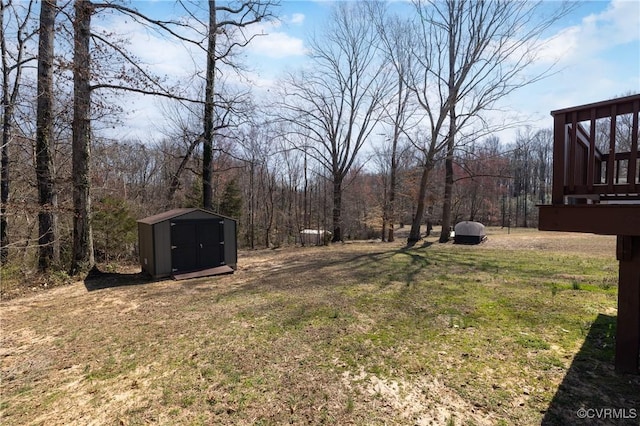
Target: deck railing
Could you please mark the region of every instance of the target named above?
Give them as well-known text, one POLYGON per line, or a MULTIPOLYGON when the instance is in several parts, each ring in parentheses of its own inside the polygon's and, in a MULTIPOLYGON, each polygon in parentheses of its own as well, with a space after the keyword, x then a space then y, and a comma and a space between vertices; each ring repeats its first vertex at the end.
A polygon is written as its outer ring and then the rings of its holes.
POLYGON ((638 153, 640 94, 551 112, 554 118, 554 177, 552 197, 552 205, 596 203, 617 204, 640 203, 640 162, 638 153))
POLYGON ((615 368, 622 373, 640 373, 640 167, 638 151, 640 94, 617 99, 554 111, 554 143, 552 205, 540 206, 539 229, 550 231, 585 232, 608 235, 617 235, 616 256, 619 261, 618 303, 615 368))

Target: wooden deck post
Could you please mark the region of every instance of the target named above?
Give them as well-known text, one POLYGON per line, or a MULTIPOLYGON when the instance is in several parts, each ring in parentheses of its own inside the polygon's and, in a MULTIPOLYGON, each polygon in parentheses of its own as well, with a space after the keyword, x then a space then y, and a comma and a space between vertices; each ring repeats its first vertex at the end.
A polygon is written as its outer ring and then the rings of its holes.
POLYGON ((616 339, 615 368, 617 372, 637 374, 639 370, 640 348, 640 236, 618 236, 617 243, 617 258, 619 262, 618 307, 616 339))

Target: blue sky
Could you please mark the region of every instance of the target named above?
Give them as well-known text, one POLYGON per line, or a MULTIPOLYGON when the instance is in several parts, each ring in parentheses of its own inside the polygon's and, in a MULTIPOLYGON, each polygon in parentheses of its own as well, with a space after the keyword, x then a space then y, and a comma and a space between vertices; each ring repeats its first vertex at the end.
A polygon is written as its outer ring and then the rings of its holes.
MULTIPOLYGON (((500 107, 518 113, 534 128, 550 127, 552 123, 549 112, 556 109, 603 100, 631 92, 640 93, 640 1, 634 0, 616 1, 580 1, 575 11, 552 28, 547 37, 543 52, 543 67, 556 59, 555 73, 542 81, 524 88, 502 101, 500 107)), ((260 24, 253 31, 266 34, 256 38, 243 54, 245 62, 250 68, 249 76, 257 94, 278 84, 278 79, 282 74, 305 64, 309 34, 322 28, 332 3, 328 1, 286 1, 276 10, 279 20, 260 24)), ((183 78, 193 71, 193 63, 199 58, 187 54, 183 46, 171 43, 122 24, 119 31, 130 31, 132 49, 142 60, 170 77, 183 78)), ((131 113, 118 137, 148 137, 156 132, 148 129, 161 125, 163 119, 159 111, 158 101, 145 97, 137 97, 127 101, 127 105, 132 105, 131 113)), ((131 5, 157 17, 165 16, 176 10, 172 1, 145 2, 133 0, 131 5)), ((391 7, 406 7, 403 1, 395 0, 391 7)), ((503 139, 513 137, 505 132, 503 139)), ((551 8, 555 2, 549 2, 551 8)))

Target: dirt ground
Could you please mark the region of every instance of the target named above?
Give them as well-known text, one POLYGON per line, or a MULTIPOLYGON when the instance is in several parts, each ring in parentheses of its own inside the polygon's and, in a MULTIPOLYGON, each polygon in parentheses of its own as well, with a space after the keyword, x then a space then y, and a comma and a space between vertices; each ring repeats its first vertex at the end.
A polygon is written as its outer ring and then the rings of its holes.
POLYGON ((615 257, 616 237, 602 235, 575 233, 549 232, 540 232, 533 230, 514 229, 510 230, 498 228, 489 228, 487 232, 488 238, 482 247, 501 249, 524 249, 582 253, 593 255, 611 256, 615 257))

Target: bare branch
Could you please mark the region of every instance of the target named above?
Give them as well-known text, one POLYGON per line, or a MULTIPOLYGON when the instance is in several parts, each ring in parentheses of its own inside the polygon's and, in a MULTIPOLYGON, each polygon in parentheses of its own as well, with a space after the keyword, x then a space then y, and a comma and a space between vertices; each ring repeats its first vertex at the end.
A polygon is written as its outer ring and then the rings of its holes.
POLYGON ((201 100, 184 97, 169 93, 165 91, 154 91, 137 88, 129 86, 110 84, 104 83, 100 83, 89 86, 92 91, 102 89, 109 89, 126 91, 146 95, 158 96, 180 101, 202 104, 204 102, 201 100))
POLYGON ((153 19, 143 14, 136 10, 122 5, 110 3, 94 3, 93 6, 96 9, 113 9, 129 16, 136 22, 141 23, 151 24, 154 29, 160 28, 161 29, 168 34, 179 40, 195 46, 203 50, 205 50, 202 46, 200 41, 193 40, 180 34, 172 29, 170 26, 176 26, 182 28, 192 28, 188 25, 177 21, 166 21, 153 19))

